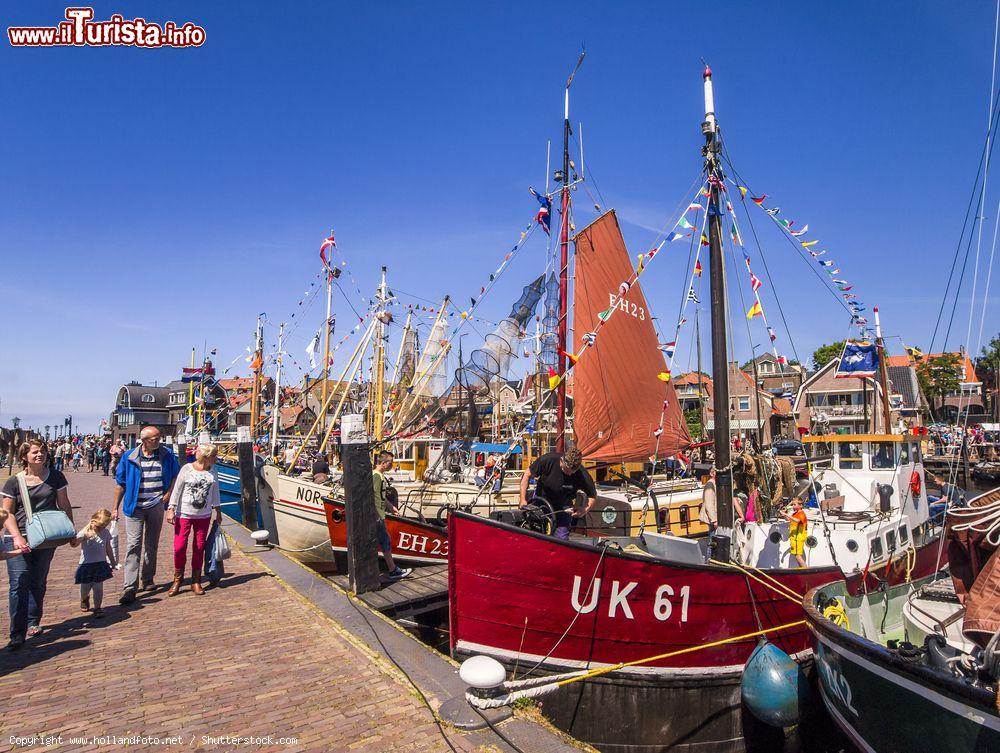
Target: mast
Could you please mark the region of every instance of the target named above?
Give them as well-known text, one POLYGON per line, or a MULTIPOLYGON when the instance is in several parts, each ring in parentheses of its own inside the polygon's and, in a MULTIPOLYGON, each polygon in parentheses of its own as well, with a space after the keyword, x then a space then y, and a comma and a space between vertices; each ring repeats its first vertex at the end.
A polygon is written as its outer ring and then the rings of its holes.
POLYGON ((709 227, 711 310, 712 370, 714 383, 713 400, 715 426, 714 435, 718 524, 714 557, 723 562, 730 562, 730 544, 734 520, 732 499, 731 448, 730 437, 727 337, 726 314, 726 291, 720 213, 721 168, 719 164, 720 145, 714 110, 714 94, 710 68, 706 65, 703 75, 704 82, 705 120, 702 124, 702 130, 706 138, 703 154, 705 158, 705 169, 709 182, 709 227))
POLYGON ((560 302, 558 333, 558 372, 560 379, 557 389, 557 402, 556 451, 561 452, 565 451, 566 395, 566 386, 565 382, 567 342, 568 318, 568 289, 570 178, 569 140, 571 132, 569 116, 569 91, 574 77, 585 57, 585 51, 580 54, 577 64, 566 83, 564 99, 564 142, 562 171, 555 176, 557 182, 561 177, 562 187, 560 245, 560 273, 559 280, 560 302))
POLYGON ((263 361, 263 334, 262 317, 258 313, 252 368, 253 379, 251 395, 250 416, 250 428, 252 436, 257 433, 260 420, 260 387, 261 369, 263 361))
POLYGON ((891 432, 891 412, 888 387, 888 379, 886 357, 884 343, 881 330, 879 312, 877 306, 873 307, 875 321, 876 335, 876 345, 879 361, 879 379, 882 395, 882 403, 884 419, 883 433, 888 434, 891 432))
MULTIPOLYGON (((333 276, 329 269, 325 270, 327 300, 326 301, 326 317, 324 329, 324 357, 322 375, 323 382, 321 389, 321 405, 325 405, 328 392, 328 385, 330 354, 331 320, 332 300, 332 286, 333 276)), ((319 416, 321 429, 325 428, 326 422, 326 418, 325 411, 319 416)))
POLYGON ((700 307, 696 305, 695 310, 696 349, 698 380, 698 394, 699 416, 701 431, 701 436, 699 437, 701 462, 705 461, 705 449, 703 440, 706 433, 706 418, 703 378, 702 353, 700 331, 700 307))
MULTIPOLYGON (((194 393, 193 370, 195 366, 195 348, 193 347, 191 352, 190 367, 193 373, 189 375, 191 378, 188 383, 188 392, 187 415, 192 418, 190 424, 193 430, 194 426, 193 418, 194 412, 194 393)), ((185 433, 187 430, 187 424, 185 427, 185 433)))
POLYGON ((376 441, 382 438, 384 423, 384 387, 385 355, 384 351, 385 341, 385 304, 387 299, 386 288, 386 268, 384 265, 381 269, 381 281, 378 289, 377 298, 379 309, 377 317, 377 326, 372 379, 369 396, 369 414, 370 436, 376 441))
POLYGON ((273 457, 276 453, 280 423, 280 400, 283 336, 285 323, 281 323, 279 329, 276 359, 276 366, 275 389, 272 406, 271 456, 273 457))

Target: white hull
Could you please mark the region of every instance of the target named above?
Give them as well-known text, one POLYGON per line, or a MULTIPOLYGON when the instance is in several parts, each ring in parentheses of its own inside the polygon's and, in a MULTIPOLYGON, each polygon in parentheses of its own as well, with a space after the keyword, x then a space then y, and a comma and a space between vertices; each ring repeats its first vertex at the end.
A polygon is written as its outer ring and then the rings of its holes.
POLYGON ((319 565, 333 563, 334 553, 329 543, 329 535, 322 497, 332 493, 332 487, 299 478, 284 475, 274 465, 266 465, 263 470, 264 479, 270 493, 261 502, 262 513, 265 517, 265 525, 270 525, 277 544, 295 559, 310 565, 319 565))

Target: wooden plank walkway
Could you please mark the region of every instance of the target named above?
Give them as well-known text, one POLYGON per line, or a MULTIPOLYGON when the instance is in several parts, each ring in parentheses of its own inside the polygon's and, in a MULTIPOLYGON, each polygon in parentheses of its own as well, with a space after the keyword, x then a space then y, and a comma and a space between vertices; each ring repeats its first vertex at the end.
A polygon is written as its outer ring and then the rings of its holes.
MULTIPOLYGON (((448 587, 447 564, 441 564, 414 568, 412 574, 405 578, 394 582, 387 582, 383 574, 383 584, 380 590, 362 594, 358 598, 370 607, 394 619, 411 617, 446 608, 448 603, 448 587)), ((345 591, 349 590, 348 576, 343 574, 329 577, 331 581, 345 591)))

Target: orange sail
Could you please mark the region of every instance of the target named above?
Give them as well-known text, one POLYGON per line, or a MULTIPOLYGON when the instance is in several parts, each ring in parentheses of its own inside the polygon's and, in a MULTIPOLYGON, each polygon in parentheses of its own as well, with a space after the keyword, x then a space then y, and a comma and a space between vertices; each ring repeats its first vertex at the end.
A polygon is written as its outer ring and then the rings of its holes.
POLYGON ((657 376, 667 371, 643 292, 636 281, 620 296, 619 285, 633 276, 633 268, 614 210, 610 210, 576 235, 576 265, 574 297, 574 327, 575 352, 580 353, 584 336, 597 330, 600 313, 606 320, 589 350, 572 371, 574 383, 573 422, 577 446, 587 460, 605 462, 646 461, 657 451, 657 430, 667 401, 662 434, 659 438, 659 457, 670 456, 689 445, 691 439, 671 382, 657 376), (606 314, 613 306, 617 308, 609 318, 606 314))

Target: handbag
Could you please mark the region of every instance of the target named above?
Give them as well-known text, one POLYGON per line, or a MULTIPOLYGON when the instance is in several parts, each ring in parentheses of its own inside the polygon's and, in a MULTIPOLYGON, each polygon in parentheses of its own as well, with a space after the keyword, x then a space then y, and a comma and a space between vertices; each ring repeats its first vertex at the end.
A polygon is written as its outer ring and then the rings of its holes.
POLYGON ((30 498, 24 472, 17 473, 21 501, 25 508, 27 520, 26 538, 29 546, 33 549, 55 548, 70 541, 76 536, 76 531, 68 515, 63 510, 48 510, 33 514, 30 498))
POLYGON ((215 555, 217 560, 225 560, 230 558, 231 552, 228 542, 225 535, 219 526, 216 534, 215 543, 215 555))

